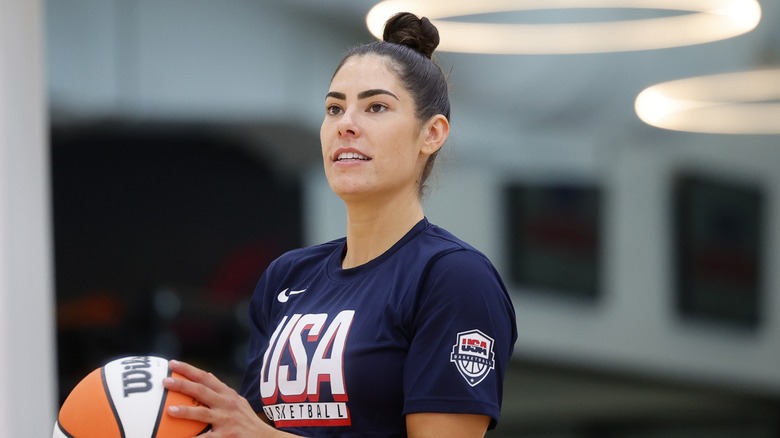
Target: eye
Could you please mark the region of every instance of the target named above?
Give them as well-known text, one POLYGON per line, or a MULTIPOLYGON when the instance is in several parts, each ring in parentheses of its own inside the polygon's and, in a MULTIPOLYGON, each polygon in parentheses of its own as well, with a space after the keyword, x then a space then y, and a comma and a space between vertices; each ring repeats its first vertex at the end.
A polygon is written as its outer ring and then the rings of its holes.
POLYGON ((332 116, 340 114, 342 110, 338 105, 332 104, 334 105, 330 105, 326 106, 326 114, 332 116))
POLYGON ((384 104, 380 103, 373 103, 368 107, 367 111, 373 113, 378 113, 386 111, 388 107, 384 104))

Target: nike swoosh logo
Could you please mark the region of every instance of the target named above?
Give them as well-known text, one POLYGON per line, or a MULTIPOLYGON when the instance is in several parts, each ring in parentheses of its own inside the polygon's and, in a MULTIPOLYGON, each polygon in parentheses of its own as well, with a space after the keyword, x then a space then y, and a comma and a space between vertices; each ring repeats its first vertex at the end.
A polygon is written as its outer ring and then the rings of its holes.
POLYGON ((286 303, 291 295, 295 295, 300 294, 306 291, 306 289, 305 288, 300 290, 289 290, 289 288, 286 288, 278 294, 277 298, 279 302, 284 303, 286 303))

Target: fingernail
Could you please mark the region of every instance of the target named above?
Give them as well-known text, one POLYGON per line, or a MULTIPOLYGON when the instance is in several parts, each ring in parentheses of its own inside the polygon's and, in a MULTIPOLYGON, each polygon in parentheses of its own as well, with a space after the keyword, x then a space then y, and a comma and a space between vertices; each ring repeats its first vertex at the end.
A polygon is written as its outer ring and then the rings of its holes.
POLYGON ((172 406, 168 407, 168 412, 172 414, 178 414, 180 410, 181 409, 177 406, 172 406))
POLYGON ((179 362, 176 360, 170 360, 169 363, 170 365, 175 366, 179 365, 179 362))
POLYGON ((165 377, 163 380, 163 384, 169 384, 173 383, 174 379, 170 377, 165 377))

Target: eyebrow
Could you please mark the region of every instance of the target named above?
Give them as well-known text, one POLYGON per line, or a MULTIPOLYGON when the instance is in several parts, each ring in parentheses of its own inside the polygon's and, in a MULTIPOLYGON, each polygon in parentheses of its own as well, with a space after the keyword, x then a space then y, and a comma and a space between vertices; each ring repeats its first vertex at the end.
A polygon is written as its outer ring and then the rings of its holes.
MULTIPOLYGON (((363 99, 371 97, 377 95, 388 95, 398 100, 400 99, 396 95, 391 92, 387 90, 381 89, 369 89, 358 93, 358 99, 363 99)), ((344 93, 333 91, 327 93, 326 97, 330 97, 342 100, 346 100, 346 96, 344 93)))

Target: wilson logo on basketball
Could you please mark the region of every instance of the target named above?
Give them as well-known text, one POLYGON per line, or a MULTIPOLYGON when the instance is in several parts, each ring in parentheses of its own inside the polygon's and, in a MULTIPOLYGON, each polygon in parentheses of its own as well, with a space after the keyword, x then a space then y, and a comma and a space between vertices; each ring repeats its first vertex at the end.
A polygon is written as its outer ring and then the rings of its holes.
POLYGON ((186 394, 166 390, 161 384, 164 377, 169 376, 185 380, 187 378, 171 371, 168 359, 154 356, 125 356, 113 360, 94 370, 80 381, 72 390, 61 407, 52 434, 52 438, 125 438, 150 437, 163 438, 200 436, 210 431, 210 425, 202 422, 169 416, 165 411, 169 406, 182 405, 197 405, 198 401, 186 394))
POLYGON ((494 340, 479 330, 476 329, 458 333, 457 338, 450 357, 450 362, 454 363, 459 372, 470 386, 475 386, 485 379, 490 371, 495 368, 495 362, 493 348, 494 340))
POLYGON ((149 370, 151 367, 151 361, 149 357, 144 356, 140 357, 135 357, 119 362, 123 367, 123 371, 121 375, 123 394, 127 398, 130 394, 137 393, 144 393, 149 391, 153 388, 152 381, 152 374, 149 370))

